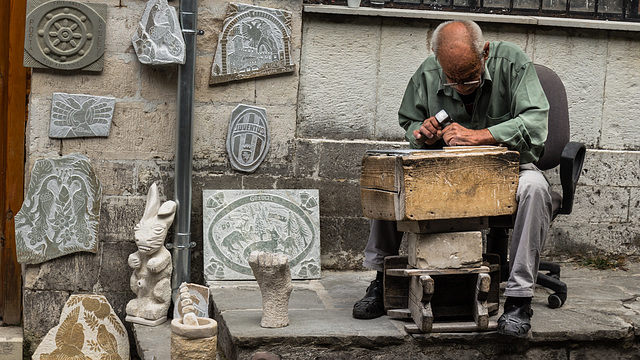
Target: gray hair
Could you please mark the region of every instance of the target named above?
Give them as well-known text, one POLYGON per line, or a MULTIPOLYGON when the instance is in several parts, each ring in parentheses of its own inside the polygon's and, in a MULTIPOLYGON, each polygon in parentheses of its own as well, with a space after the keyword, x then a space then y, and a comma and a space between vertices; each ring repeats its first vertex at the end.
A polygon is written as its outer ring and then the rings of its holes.
POLYGON ((471 48, 475 50, 479 57, 482 58, 483 54, 484 43, 482 31, 480 27, 473 21, 469 20, 457 20, 455 21, 448 21, 444 22, 437 26, 433 33, 431 40, 431 46, 436 57, 438 56, 438 50, 440 46, 441 40, 441 30, 446 26, 453 23, 462 23, 468 31, 469 35, 469 40, 471 48))

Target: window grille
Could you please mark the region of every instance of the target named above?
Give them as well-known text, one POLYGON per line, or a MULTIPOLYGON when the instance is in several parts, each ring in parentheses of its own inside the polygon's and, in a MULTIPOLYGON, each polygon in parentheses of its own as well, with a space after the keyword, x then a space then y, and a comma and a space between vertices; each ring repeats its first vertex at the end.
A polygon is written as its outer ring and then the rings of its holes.
MULTIPOLYGON (((603 20, 628 21, 640 22, 639 9, 640 11, 639 0, 385 0, 384 8, 399 8, 406 9, 452 11, 538 16, 560 17, 603 20)), ((346 5, 346 0, 304 0, 304 4, 346 5)), ((371 0, 363 0, 361 6, 372 7, 371 0)))

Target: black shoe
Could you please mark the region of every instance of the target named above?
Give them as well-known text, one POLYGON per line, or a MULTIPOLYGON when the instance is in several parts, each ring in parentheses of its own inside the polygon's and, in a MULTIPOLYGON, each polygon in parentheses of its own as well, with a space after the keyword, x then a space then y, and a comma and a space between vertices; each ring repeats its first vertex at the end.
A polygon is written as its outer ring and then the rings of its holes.
POLYGON ((353 317, 359 319, 373 319, 385 315, 383 300, 383 296, 382 281, 377 280, 373 280, 367 289, 365 296, 360 300, 356 302, 353 308, 353 317))
POLYGON ((514 305, 509 305, 498 320, 498 328, 497 330, 499 334, 513 337, 524 338, 528 336, 529 331, 531 328, 530 320, 533 314, 533 310, 527 305, 518 306, 514 305))

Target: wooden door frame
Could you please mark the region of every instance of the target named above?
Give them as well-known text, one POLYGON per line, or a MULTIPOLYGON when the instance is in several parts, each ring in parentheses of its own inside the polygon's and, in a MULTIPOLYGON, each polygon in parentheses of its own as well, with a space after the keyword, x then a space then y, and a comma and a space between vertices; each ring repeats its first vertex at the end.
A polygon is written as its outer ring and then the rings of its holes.
POLYGON ((2 210, 0 218, 0 317, 4 324, 19 325, 21 321, 22 297, 21 264, 17 263, 14 216, 21 207, 24 195, 25 132, 27 117, 27 100, 29 88, 28 82, 30 70, 23 67, 24 35, 26 12, 26 0, 0 0, 0 49, 4 50, 0 56, 0 175, 2 179, 0 189, 0 203, 2 210))

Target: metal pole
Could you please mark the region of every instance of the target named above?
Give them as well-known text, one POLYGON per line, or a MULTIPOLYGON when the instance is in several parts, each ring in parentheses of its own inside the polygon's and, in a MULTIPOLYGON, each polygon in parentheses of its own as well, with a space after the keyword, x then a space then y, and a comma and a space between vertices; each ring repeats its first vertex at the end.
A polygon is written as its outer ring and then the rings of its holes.
POLYGON ((190 282, 191 250, 192 245, 191 238, 192 163, 193 151, 193 124, 195 80, 196 31, 197 25, 197 0, 180 0, 179 15, 184 39, 186 46, 186 59, 185 64, 179 65, 178 78, 177 105, 177 116, 174 187, 175 200, 178 206, 174 224, 174 241, 171 247, 173 264, 172 283, 173 300, 177 295, 178 288, 182 282, 190 282))

